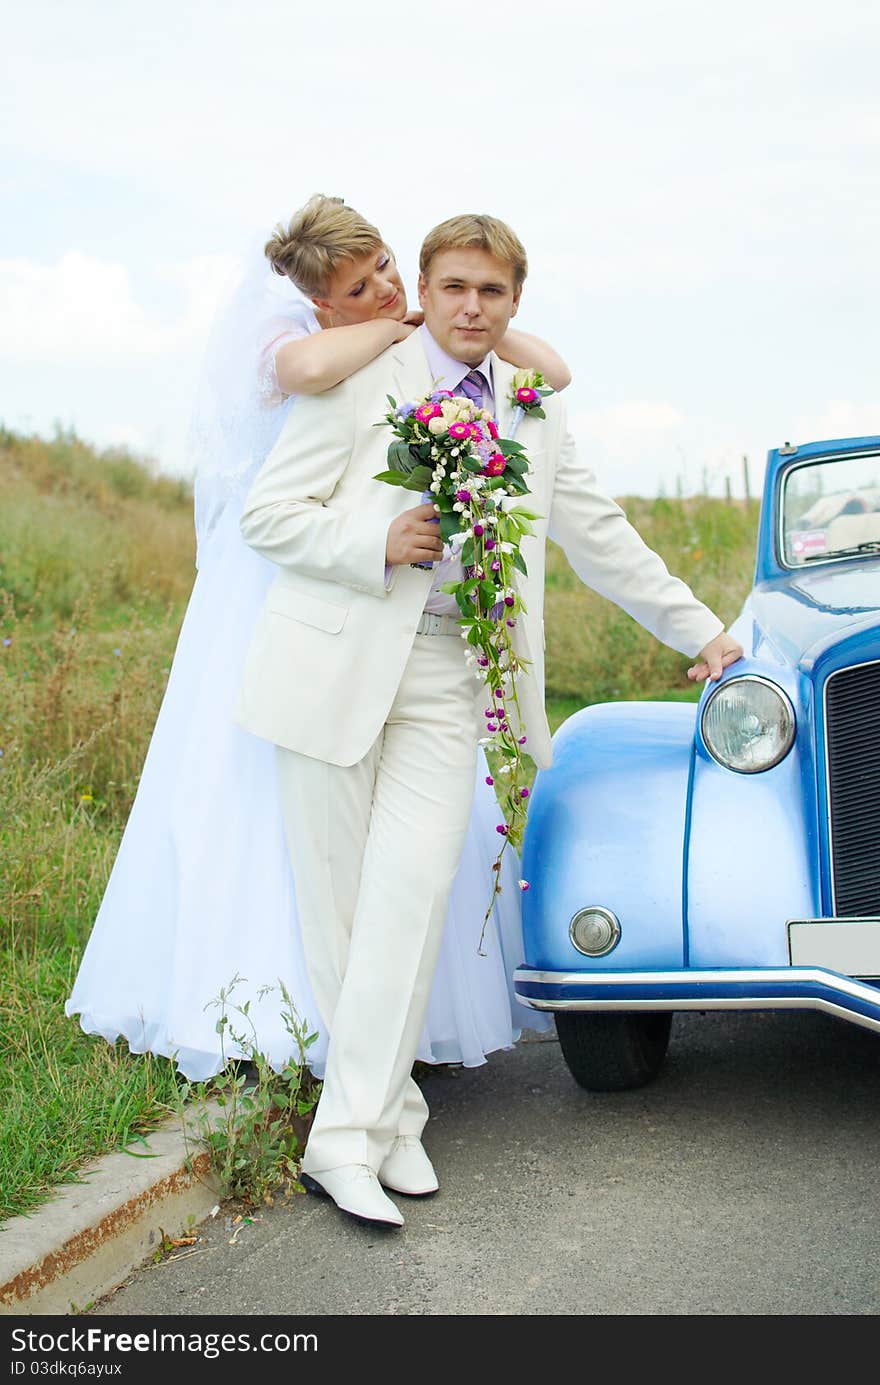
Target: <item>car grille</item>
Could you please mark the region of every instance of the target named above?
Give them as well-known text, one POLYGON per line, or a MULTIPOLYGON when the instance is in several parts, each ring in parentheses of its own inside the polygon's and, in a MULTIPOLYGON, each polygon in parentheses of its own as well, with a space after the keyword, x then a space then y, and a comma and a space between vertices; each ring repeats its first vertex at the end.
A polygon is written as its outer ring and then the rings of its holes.
POLYGON ((836 672, 826 683, 826 721, 834 910, 839 917, 880 914, 880 661, 836 672))

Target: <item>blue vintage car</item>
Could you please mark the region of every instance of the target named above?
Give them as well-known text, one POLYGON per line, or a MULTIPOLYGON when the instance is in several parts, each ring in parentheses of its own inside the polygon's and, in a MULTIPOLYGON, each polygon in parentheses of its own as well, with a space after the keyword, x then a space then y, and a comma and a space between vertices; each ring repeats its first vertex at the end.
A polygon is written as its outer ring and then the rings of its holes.
POLYGON ((651 1080, 664 1062, 675 1010, 813 1008, 880 1032, 880 436, 780 447, 769 453, 760 522, 755 585, 732 629, 746 654, 694 703, 613 703, 588 706, 567 720, 554 737, 554 766, 536 777, 524 850, 524 963, 515 973, 515 993, 532 1007, 554 1012, 562 1051, 576 1082, 591 1090, 625 1089, 651 1080))

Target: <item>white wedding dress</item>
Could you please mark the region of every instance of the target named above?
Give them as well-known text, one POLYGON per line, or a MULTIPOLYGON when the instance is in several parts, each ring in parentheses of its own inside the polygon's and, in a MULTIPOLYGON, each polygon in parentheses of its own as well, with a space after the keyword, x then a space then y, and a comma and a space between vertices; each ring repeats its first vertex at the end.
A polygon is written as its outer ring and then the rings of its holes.
MULTIPOLYGON (((85 1030, 113 1042, 122 1035, 132 1050, 171 1057, 190 1080, 206 1080, 255 1043, 278 1071, 297 1051, 285 1023, 279 981, 287 988, 301 1020, 319 1037, 308 1051, 309 1066, 320 1075, 327 1046, 310 986, 298 928, 294 884, 283 837, 273 746, 238 728, 232 719, 248 642, 274 567, 245 546, 238 529, 244 498, 292 403, 278 392, 272 359, 279 343, 320 329, 310 305, 283 284, 282 297, 261 320, 250 359, 258 377, 259 410, 251 419, 248 444, 228 467, 217 460, 248 413, 230 380, 222 413, 227 433, 202 439, 208 463, 197 482, 198 571, 135 801, 101 907, 65 1009, 85 1030), (230 1025, 220 1037, 218 997, 238 978, 226 1002, 230 1025), (244 1049, 231 1036, 244 1035, 244 1049)), ((521 958, 520 901, 515 858, 506 853, 501 892, 479 953, 482 921, 491 888, 499 815, 481 750, 472 817, 449 905, 442 947, 418 1057, 425 1061, 478 1065, 490 1051, 512 1046, 522 1028, 545 1029, 547 1017, 518 1005, 510 979, 521 958)))

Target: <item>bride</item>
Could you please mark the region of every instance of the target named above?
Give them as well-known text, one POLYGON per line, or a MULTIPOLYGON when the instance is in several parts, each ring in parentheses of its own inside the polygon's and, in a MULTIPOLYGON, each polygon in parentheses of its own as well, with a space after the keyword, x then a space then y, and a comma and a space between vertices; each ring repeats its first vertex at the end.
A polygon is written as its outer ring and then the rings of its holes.
MULTIPOLYGON (((197 575, 137 794, 104 897, 65 1010, 87 1033, 126 1039, 131 1050, 172 1057, 186 1078, 204 1081, 255 1044, 278 1071, 297 1051, 286 1023, 281 982, 308 1031, 319 1031, 308 1062, 320 1074, 327 1046, 309 981, 298 930, 295 895, 278 802, 274 747, 235 726, 233 717, 247 645, 275 568, 243 543, 238 527, 244 499, 298 395, 328 390, 414 330, 421 316, 407 313, 406 293, 393 257, 378 231, 339 199, 315 196, 255 254, 219 320, 208 348, 191 434, 196 474, 197 575), (231 1025, 219 1024, 221 992, 231 1025)), ((418 1057, 427 1062, 481 1063, 492 1050, 511 1046, 523 1028, 544 1029, 549 1021, 515 1001, 510 978, 520 956, 520 901, 514 864, 507 863, 481 956, 478 947, 490 864, 495 855, 497 809, 481 751, 471 823, 450 898, 443 942, 418 1057)), ((542 341, 511 329, 497 351, 515 366, 538 368, 558 390, 571 379, 563 361, 542 341)))

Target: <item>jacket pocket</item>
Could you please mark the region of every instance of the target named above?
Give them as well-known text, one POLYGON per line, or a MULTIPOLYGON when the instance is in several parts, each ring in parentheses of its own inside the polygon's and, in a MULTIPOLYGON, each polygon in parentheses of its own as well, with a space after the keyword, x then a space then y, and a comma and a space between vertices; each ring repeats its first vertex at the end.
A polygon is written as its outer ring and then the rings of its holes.
POLYGON ((296 590, 290 587, 279 586, 270 590, 267 600, 267 610, 306 625, 334 634, 341 630, 348 613, 348 608, 331 603, 296 590))

